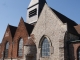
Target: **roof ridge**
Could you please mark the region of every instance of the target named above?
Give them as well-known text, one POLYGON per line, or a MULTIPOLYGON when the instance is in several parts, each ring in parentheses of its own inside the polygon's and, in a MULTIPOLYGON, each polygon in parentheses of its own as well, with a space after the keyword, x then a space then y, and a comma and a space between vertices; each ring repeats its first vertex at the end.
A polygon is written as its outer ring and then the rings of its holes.
MULTIPOLYGON (((58 16, 59 14, 65 18, 68 20, 66 21, 71 21, 75 24, 73 25, 78 25, 76 22, 69 18, 63 14, 50 7, 53 12, 59 17, 59 18, 62 18, 58 16)), ((61 21, 65 23, 67 22, 61 21)), ((62 20, 63 19, 61 19, 61 20, 62 20)))
POLYGON ((10 28, 11 27, 16 27, 17 29, 17 26, 15 26, 8 24, 10 28))

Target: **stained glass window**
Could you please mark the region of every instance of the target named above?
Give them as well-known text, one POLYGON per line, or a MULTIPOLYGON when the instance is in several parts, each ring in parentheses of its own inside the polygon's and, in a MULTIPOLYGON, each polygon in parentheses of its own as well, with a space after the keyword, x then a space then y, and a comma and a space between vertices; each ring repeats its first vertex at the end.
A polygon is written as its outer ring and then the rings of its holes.
POLYGON ((23 39, 20 39, 19 42, 19 47, 18 52, 18 56, 23 56, 23 39))
POLYGON ((7 42, 5 46, 5 58, 9 57, 8 56, 9 46, 9 42, 7 42))
POLYGON ((50 56, 50 45, 48 40, 46 39, 48 38, 44 38, 42 42, 41 51, 41 56, 44 57, 50 56))

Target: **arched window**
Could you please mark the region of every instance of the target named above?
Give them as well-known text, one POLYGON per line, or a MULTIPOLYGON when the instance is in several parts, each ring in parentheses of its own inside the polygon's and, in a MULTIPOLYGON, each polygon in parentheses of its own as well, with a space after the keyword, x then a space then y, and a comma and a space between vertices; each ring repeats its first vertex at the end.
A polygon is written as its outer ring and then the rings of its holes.
POLYGON ((46 57, 50 56, 50 45, 48 40, 46 39, 48 38, 43 38, 41 45, 41 55, 42 57, 46 57))
POLYGON ((77 54, 78 60, 80 60, 80 48, 79 46, 77 54))
POLYGON ((19 41, 18 50, 18 55, 19 57, 23 56, 23 40, 22 37, 19 41))
POLYGON ((8 56, 9 47, 9 43, 8 41, 5 45, 5 58, 9 57, 8 56))

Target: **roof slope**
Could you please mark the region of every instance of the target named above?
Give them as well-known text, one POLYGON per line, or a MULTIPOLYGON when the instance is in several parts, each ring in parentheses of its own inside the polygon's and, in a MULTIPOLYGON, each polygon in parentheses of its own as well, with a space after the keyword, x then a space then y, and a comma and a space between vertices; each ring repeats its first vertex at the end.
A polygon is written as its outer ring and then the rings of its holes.
POLYGON ((29 37, 31 33, 34 27, 34 26, 25 22, 24 21, 22 17, 20 19, 20 24, 23 23, 26 28, 26 29, 27 30, 29 37))
POLYGON ((77 23, 72 20, 68 18, 62 14, 58 12, 50 7, 51 9, 57 16, 63 23, 67 23, 67 26, 68 32, 78 35, 77 31, 75 30, 74 26, 79 25, 77 23))
POLYGON ((10 25, 9 25, 12 37, 13 38, 16 31, 17 27, 10 25))
POLYGON ((34 27, 33 25, 29 24, 24 22, 29 35, 29 37, 34 27))
POLYGON ((60 18, 63 23, 67 23, 72 26, 79 25, 77 23, 67 17, 55 10, 51 8, 51 9, 58 17, 59 18, 60 18))
POLYGON ((76 25, 78 26, 74 26, 74 27, 78 33, 79 35, 80 33, 80 25, 76 25))

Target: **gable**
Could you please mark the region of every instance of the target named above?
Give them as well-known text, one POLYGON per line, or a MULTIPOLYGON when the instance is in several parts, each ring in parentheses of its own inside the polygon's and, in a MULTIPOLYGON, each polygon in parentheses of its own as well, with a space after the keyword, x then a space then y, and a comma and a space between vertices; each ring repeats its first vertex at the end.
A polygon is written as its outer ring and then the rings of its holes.
MULTIPOLYGON (((33 33, 36 28, 36 27, 43 28, 40 30, 45 29, 47 30, 48 29, 53 30, 53 28, 56 29, 57 27, 57 30, 59 26, 60 27, 66 30, 67 30, 67 26, 66 25, 68 24, 64 24, 57 16, 48 6, 45 2, 45 5, 38 20, 33 31, 33 33), (65 25, 66 28, 64 28, 65 25), (62 26, 61 27, 61 25, 62 25, 62 26)), ((37 31, 37 30, 36 29, 36 31, 37 31)), ((44 31, 45 30, 43 30, 43 31, 44 31)))
MULTIPOLYGON (((66 25, 66 29, 70 33, 74 34, 74 35, 78 35, 78 33, 76 31, 74 27, 76 25, 78 24, 55 10, 49 7, 48 7, 48 5, 45 3, 45 5, 38 20, 37 23, 39 22, 41 25, 43 22, 38 21, 44 19, 46 25, 47 24, 47 26, 50 26, 51 23, 53 23, 53 25, 55 26, 55 28, 57 28, 56 25, 58 25, 60 27, 60 25, 65 25, 65 24, 68 24, 66 25), (50 21, 51 23, 49 23, 50 21), (53 20, 55 20, 53 21, 53 20), (52 22, 51 21, 52 21, 52 22), (49 25, 48 24, 49 24, 49 25)), ((52 25, 51 26, 52 26, 52 25)), ((50 28, 51 29, 51 28, 50 28)))
POLYGON ((20 21, 15 34, 17 37, 17 35, 20 36, 23 34, 28 35, 28 31, 27 30, 24 22, 22 16, 20 20, 20 21))
MULTIPOLYGON (((34 27, 33 25, 28 24, 24 22, 22 16, 21 18, 17 29, 13 40, 17 41, 18 40, 20 39, 18 38, 22 38, 26 41, 27 41, 27 39, 30 35, 34 27)), ((27 42, 25 42, 25 43, 26 43, 27 42)))
POLYGON ((74 21, 65 16, 57 11, 51 8, 50 8, 56 15, 62 22, 63 23, 67 23, 67 30, 68 32, 78 36, 78 34, 74 27, 75 26, 78 24, 74 21))
MULTIPOLYGON (((10 49, 12 47, 12 39, 13 41, 12 37, 13 39, 10 27, 10 25, 8 25, 3 38, 1 44, 1 53, 4 51, 6 42, 9 42, 10 43, 10 47, 9 45, 10 49)), ((11 50, 8 51, 10 52, 11 50)), ((10 54, 10 56, 11 56, 11 55, 10 54)))
POLYGON ((4 37, 9 37, 10 35, 10 30, 9 26, 8 26, 4 35, 4 37))
POLYGON ((35 38, 36 40, 34 41, 38 43, 35 44, 39 44, 39 41, 43 35, 46 35, 54 41, 55 41, 55 38, 57 41, 60 37, 64 39, 65 32, 67 31, 67 24, 62 23, 62 22, 56 15, 47 5, 46 3, 39 18, 35 26, 33 32, 32 30, 32 35, 33 33, 36 37, 35 38), (58 39, 57 38, 58 36, 58 39))
POLYGON ((2 43, 10 40, 12 41, 13 36, 12 35, 10 27, 10 25, 8 25, 3 38, 2 43))
MULTIPOLYGON (((64 42, 63 44, 64 41, 65 33, 67 30, 67 24, 62 23, 62 22, 57 16, 47 5, 46 3, 45 6, 44 6, 40 16, 32 32, 33 35, 34 33, 35 39, 34 41, 37 47, 38 48, 39 48, 39 44, 41 39, 44 35, 49 38, 49 39, 52 44, 51 45, 51 49, 54 49, 54 52, 52 51, 51 53, 55 53, 53 54, 52 55, 54 59, 54 60, 57 59, 55 60, 59 59, 56 57, 59 57, 59 53, 61 56, 61 52, 60 54, 59 49, 60 47, 63 48, 63 52, 64 50, 63 46, 64 48, 64 42), (57 52, 57 53, 56 54, 56 52, 57 52)), ((36 51, 41 51, 39 49, 36 51)), ((61 58, 65 58, 63 57, 65 56, 61 57, 61 58)))

